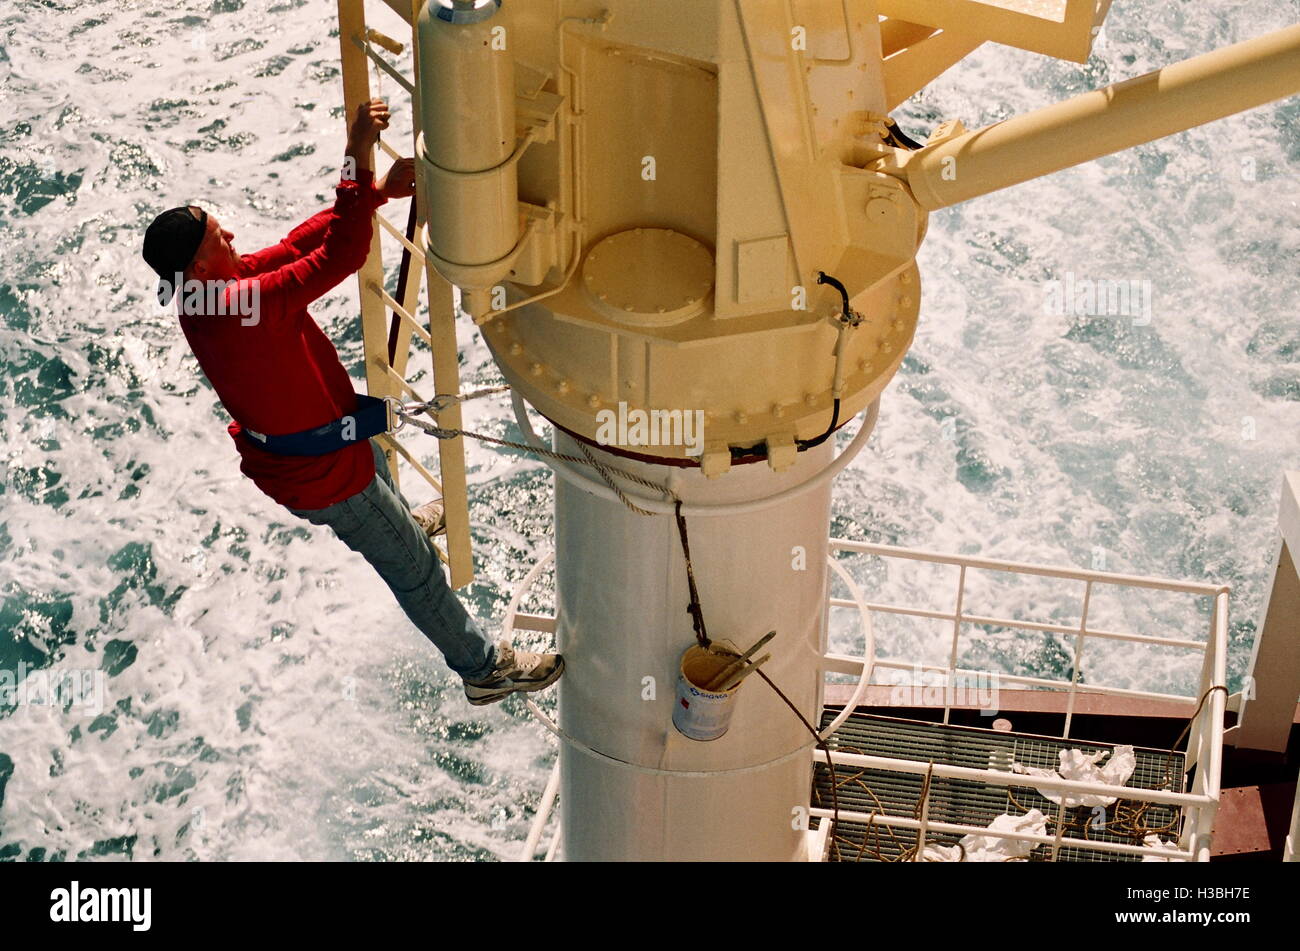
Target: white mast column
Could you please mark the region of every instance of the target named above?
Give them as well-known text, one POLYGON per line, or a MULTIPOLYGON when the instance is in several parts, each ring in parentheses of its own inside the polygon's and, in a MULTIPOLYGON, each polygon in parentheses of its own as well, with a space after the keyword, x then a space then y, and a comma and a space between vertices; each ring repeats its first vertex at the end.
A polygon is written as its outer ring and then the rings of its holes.
MULTIPOLYGON (((694 641, 684 557, 673 516, 638 516, 618 502, 597 497, 556 475, 556 575, 559 621, 557 637, 568 667, 559 684, 560 727, 601 753, 644 767, 683 770, 729 770, 758 765, 757 770, 699 778, 647 773, 563 745, 560 753, 564 860, 787 860, 803 858, 803 833, 795 827, 798 807, 807 807, 811 780, 808 731, 759 676, 749 676, 740 690, 728 734, 708 743, 680 735, 671 723, 680 656, 694 641)), ((773 657, 763 668, 815 727, 820 704, 826 613, 827 532, 831 487, 830 479, 793 499, 746 514, 687 517, 690 548, 709 636, 744 648, 773 628, 778 636, 765 647, 773 657)), ((676 490, 688 507, 740 502, 767 496, 806 480, 830 462, 834 440, 826 440, 780 474, 763 463, 737 466, 719 478, 708 480, 698 470, 646 465, 592 449, 597 459, 662 483, 674 474, 676 490)), ((555 445, 561 452, 580 454, 572 439, 560 432, 555 445)))

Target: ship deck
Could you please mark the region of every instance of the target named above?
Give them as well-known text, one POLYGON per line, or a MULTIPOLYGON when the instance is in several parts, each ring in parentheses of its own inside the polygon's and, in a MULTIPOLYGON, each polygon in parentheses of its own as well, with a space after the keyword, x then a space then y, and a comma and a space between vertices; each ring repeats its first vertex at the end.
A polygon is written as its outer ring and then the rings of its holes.
MULTIPOLYGON (((836 763, 834 799, 831 793, 830 771, 823 761, 814 767, 813 802, 815 806, 874 815, 921 819, 924 789, 928 824, 950 823, 984 827, 1004 813, 1020 815, 1037 808, 1048 817, 1048 833, 1140 847, 1146 835, 1156 831, 1164 840, 1177 839, 1182 828, 1178 809, 1166 804, 1119 800, 1104 809, 1079 806, 1064 809, 1033 788, 992 785, 978 781, 936 777, 836 763)), ((1114 749, 1114 745, 860 713, 853 714, 828 738, 828 746, 835 751, 978 769, 1011 770, 1012 763, 1055 770, 1060 750, 1079 749, 1087 753, 1114 749)), ((826 856, 831 861, 908 861, 917 844, 919 831, 876 823, 840 820, 826 856)), ((1136 767, 1127 784, 1135 788, 1184 792, 1184 754, 1135 747, 1136 767)), ((1027 861, 1139 861, 1140 857, 1040 843, 1028 854, 1027 861)), ((957 845, 961 834, 927 831, 926 846, 957 845)), ((830 724, 838 711, 826 709, 821 727, 830 724)))

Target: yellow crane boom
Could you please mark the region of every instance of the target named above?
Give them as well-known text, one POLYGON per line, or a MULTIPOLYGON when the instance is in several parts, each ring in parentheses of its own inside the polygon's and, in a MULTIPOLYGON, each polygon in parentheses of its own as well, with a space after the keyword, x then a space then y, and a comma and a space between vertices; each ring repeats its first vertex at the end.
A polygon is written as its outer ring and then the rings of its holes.
POLYGON ((909 156, 901 167, 917 203, 926 211, 942 208, 1249 109, 1300 92, 1300 24, 1215 51, 977 130, 944 138, 909 156))

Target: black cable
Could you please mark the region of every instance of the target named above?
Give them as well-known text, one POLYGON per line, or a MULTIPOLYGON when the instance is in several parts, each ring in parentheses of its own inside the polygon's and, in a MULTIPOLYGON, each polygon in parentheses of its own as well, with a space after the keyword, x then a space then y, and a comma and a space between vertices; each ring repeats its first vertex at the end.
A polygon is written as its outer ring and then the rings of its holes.
POLYGON ((831 421, 826 431, 819 436, 806 440, 796 440, 796 447, 800 452, 817 446, 825 442, 834 432, 838 425, 840 410, 840 398, 835 398, 833 402, 833 412, 831 421))
MULTIPOLYGON (((412 257, 410 247, 404 245, 399 271, 397 290, 395 300, 405 303, 412 257)), ((390 367, 395 365, 396 350, 402 321, 394 310, 391 320, 388 338, 388 362, 390 367)), ((414 243, 417 219, 417 204, 413 197, 410 204, 406 232, 407 242, 414 243)))
POLYGON ((687 613, 691 615, 697 642, 702 649, 710 650, 711 641, 707 634, 690 553, 686 522, 682 512, 683 501, 678 497, 675 501, 675 517, 686 566, 690 599, 687 613))
POLYGON ((851 311, 848 292, 844 285, 838 280, 822 271, 818 271, 817 284, 827 284, 833 287, 840 293, 842 304, 842 313, 846 319, 850 317, 851 311))
MULTIPOLYGON (((798 452, 813 448, 822 444, 830 437, 838 426, 840 411, 840 400, 837 396, 833 402, 833 409, 832 418, 826 431, 814 438, 805 440, 796 440, 796 445, 798 452)), ((817 284, 826 284, 836 289, 841 296, 842 308, 842 319, 851 321, 853 312, 850 307, 849 296, 847 290, 841 281, 819 270, 817 280, 817 284)))
POLYGON ((899 147, 914 151, 922 149, 923 145, 907 136, 897 125, 894 119, 890 118, 886 120, 888 127, 888 132, 885 138, 885 142, 895 147, 899 147))
MULTIPOLYGON (((816 283, 829 285, 838 291, 841 297, 842 311, 841 319, 856 327, 861 318, 852 311, 848 291, 841 281, 819 270, 816 283)), ((804 451, 820 445, 830 438, 839 424, 841 401, 837 396, 833 401, 833 409, 831 421, 825 432, 814 438, 795 441, 797 451, 804 451)), ((729 447, 732 463, 748 462, 768 458, 767 446, 755 446, 745 447, 729 447)))

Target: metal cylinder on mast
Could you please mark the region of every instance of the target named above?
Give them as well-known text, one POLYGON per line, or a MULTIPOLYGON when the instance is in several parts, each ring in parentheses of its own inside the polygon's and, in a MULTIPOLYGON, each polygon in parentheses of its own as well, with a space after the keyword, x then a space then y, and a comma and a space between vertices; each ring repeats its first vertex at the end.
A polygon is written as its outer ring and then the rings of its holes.
POLYGON ((508 264, 493 267, 507 258, 520 239, 517 166, 511 159, 517 146, 514 65, 498 13, 502 0, 447 3, 429 0, 417 21, 424 125, 417 147, 429 208, 426 245, 435 258, 466 269, 483 271, 458 281, 465 289, 484 290, 500 280, 509 270, 508 264))
MULTIPOLYGON (((812 736, 790 709, 755 675, 741 686, 729 731, 719 739, 702 743, 678 734, 671 721, 679 659, 695 639, 687 609, 689 594, 683 552, 673 515, 643 516, 559 477, 556 489, 556 580, 559 615, 557 638, 568 668, 560 682, 559 725, 578 742, 561 748, 563 855, 566 860, 787 860, 804 858, 812 736)), ((820 706, 826 611, 827 533, 831 486, 829 478, 780 503, 740 513, 687 517, 689 545, 709 636, 745 648, 771 629, 778 635, 764 649, 773 655, 763 669, 815 727, 820 706)), ((796 464, 778 474, 765 465, 739 466, 718 479, 706 479, 698 470, 648 465, 591 449, 596 458, 662 484, 675 475, 674 488, 689 507, 725 505, 761 498, 805 481, 828 465, 833 444, 829 441, 800 454, 796 464)), ((561 452, 578 453, 575 442, 561 433, 556 442, 561 452)))

